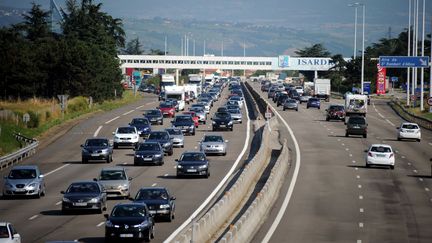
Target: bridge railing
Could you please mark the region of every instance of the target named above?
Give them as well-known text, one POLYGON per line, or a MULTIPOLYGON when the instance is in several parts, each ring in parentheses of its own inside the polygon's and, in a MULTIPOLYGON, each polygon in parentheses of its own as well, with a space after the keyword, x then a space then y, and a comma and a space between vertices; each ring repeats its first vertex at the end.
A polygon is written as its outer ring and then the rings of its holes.
POLYGON ((28 138, 18 133, 15 133, 14 135, 16 139, 20 141, 24 141, 27 145, 19 150, 5 156, 1 157, 0 158, 0 170, 2 170, 12 165, 21 161, 25 158, 30 156, 34 154, 40 142, 35 139, 29 138, 28 138))

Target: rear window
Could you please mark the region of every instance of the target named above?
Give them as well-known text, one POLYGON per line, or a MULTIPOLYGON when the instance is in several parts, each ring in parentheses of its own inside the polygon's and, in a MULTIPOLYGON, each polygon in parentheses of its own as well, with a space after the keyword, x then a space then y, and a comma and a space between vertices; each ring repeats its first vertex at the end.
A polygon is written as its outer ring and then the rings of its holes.
POLYGON ((349 123, 356 124, 366 124, 366 122, 364 118, 360 117, 350 117, 349 122, 349 123))
POLYGON ((405 124, 401 126, 403 127, 401 128, 408 129, 418 129, 418 126, 413 124, 405 124))
POLYGON ((390 147, 380 146, 374 146, 371 148, 371 152, 387 153, 392 152, 390 147))
POLYGON ((122 127, 118 128, 118 129, 117 133, 124 134, 131 134, 135 133, 135 129, 132 127, 122 127))
POLYGON ((0 238, 9 238, 9 230, 8 232, 7 226, 0 226, 0 238))

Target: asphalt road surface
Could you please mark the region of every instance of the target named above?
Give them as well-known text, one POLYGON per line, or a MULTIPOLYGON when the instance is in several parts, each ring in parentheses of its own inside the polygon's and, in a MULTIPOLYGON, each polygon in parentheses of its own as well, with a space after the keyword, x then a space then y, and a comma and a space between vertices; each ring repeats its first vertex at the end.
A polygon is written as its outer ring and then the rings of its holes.
MULTIPOLYGON (((104 242, 104 215, 93 213, 81 213, 66 215, 61 214, 61 205, 62 195, 60 191, 67 189, 70 183, 77 180, 90 180, 96 177, 102 168, 113 166, 122 166, 126 168, 129 176, 133 178, 131 193, 133 197, 140 187, 149 186, 165 186, 176 198, 176 218, 170 223, 157 221, 155 228, 155 237, 154 242, 161 242, 173 232, 199 207, 230 169, 245 144, 247 123, 245 108, 243 108, 243 124, 234 124, 234 131, 219 131, 214 133, 222 134, 228 142, 227 156, 209 156, 211 177, 207 179, 201 178, 188 178, 176 179, 175 174, 175 159, 179 157, 183 151, 197 150, 198 142, 204 134, 211 133, 211 122, 210 118, 215 109, 226 102, 227 88, 222 96, 212 109, 206 125, 200 125, 195 136, 185 136, 185 148, 174 148, 174 156, 165 156, 165 164, 161 166, 133 166, 133 148, 114 149, 113 162, 109 164, 101 162, 91 162, 87 164, 81 164, 81 151, 80 144, 84 143, 85 139, 95 136, 112 138, 112 133, 117 127, 126 125, 135 117, 141 117, 144 110, 158 107, 157 95, 147 95, 140 101, 106 113, 95 115, 81 122, 51 144, 20 164, 37 164, 46 177, 47 195, 39 199, 16 199, 0 200, 1 221, 11 221, 21 235, 23 242, 38 242, 76 240, 83 242, 104 242)), ((158 130, 170 126, 170 119, 164 118, 164 126, 153 125, 151 130, 158 130)), ((113 199, 108 201, 108 209, 105 213, 109 213, 113 206, 118 203, 126 200, 113 199)), ((2 178, 6 175, 9 169, 0 172, 2 178)))
MULTIPOLYGON (((422 128, 422 141, 397 141, 396 128, 402 121, 387 104, 385 100, 373 99, 368 109, 367 120, 369 124, 367 138, 353 136, 345 138, 345 127, 342 121, 325 122, 325 109, 331 103, 343 103, 343 100, 334 99, 329 102, 322 102, 320 110, 314 108, 306 109, 306 104, 299 105, 299 112, 288 110, 283 112, 281 107, 275 108, 292 129, 300 147, 301 155, 300 169, 292 196, 280 222, 273 234, 268 232, 281 208, 293 175, 291 170, 276 204, 272 209, 261 229, 256 234, 252 242, 262 242, 267 234, 271 236, 269 242, 358 242, 432 242, 432 188, 431 165, 429 160, 432 156, 432 133, 422 128), (371 143, 381 143, 390 144, 396 152, 395 170, 375 167, 365 168, 365 151, 371 143)), ((294 146, 291 139, 290 148, 294 152, 294 146)), ((287 132, 280 137, 289 137, 287 132)), ((258 84, 254 84, 255 89, 259 90, 258 84)))

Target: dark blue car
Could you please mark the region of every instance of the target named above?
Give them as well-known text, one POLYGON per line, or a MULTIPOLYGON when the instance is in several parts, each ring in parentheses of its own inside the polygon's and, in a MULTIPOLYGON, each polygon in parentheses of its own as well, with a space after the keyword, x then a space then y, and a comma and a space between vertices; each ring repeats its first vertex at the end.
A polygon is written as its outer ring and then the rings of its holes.
POLYGON ((136 128, 138 132, 141 137, 148 137, 151 131, 151 125, 150 121, 146 118, 133 118, 129 125, 132 126, 136 127, 136 128))
POLYGON ((175 197, 171 195, 166 188, 162 187, 142 187, 137 193, 134 199, 133 198, 134 203, 145 203, 148 208, 150 213, 156 217, 164 218, 170 223, 175 216, 175 197))
POLYGON ((149 136, 146 142, 155 142, 159 143, 162 148, 164 152, 171 156, 172 154, 173 156, 173 142, 170 137, 169 133, 166 131, 152 131, 149 136))
POLYGON ((309 107, 314 107, 320 109, 320 99, 316 98, 309 98, 309 99, 307 103, 307 109, 311 108, 309 107))

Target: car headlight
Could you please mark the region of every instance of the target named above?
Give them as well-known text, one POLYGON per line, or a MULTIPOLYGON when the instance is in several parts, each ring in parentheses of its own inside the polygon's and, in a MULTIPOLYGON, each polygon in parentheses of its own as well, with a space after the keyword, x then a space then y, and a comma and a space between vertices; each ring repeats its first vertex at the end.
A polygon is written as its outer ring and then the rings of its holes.
POLYGON ((207 166, 206 164, 204 165, 200 165, 199 167, 200 169, 204 169, 208 167, 207 166))
POLYGON ((31 188, 35 188, 38 187, 38 183, 32 183, 27 186, 27 187, 31 188))
POLYGON ((140 158, 142 156, 138 154, 135 155, 136 158, 140 158))
POLYGON ((133 139, 138 139, 138 136, 134 135, 136 136, 133 136, 133 139))
POLYGON ((114 139, 121 139, 117 136, 114 136, 114 139))
POLYGON ((89 153, 87 149, 83 148, 82 151, 84 153, 89 153))
POLYGON ((98 203, 99 202, 99 198, 91 198, 93 199, 89 200, 89 203, 98 203))
POLYGON ((107 149, 102 149, 102 153, 108 153, 110 151, 107 149))
POLYGON ((170 146, 170 143, 168 142, 166 143, 164 143, 163 146, 166 147, 170 146))
POLYGON ((179 164, 177 164, 177 168, 181 168, 179 169, 183 168, 183 166, 179 164))
POLYGON ((107 220, 105 223, 106 227, 111 228, 111 227, 120 228, 120 226, 118 225, 113 224, 111 221, 107 220))
POLYGON ((155 154, 154 156, 158 158, 162 156, 161 154, 155 154))
POLYGON ((168 204, 164 204, 160 205, 160 207, 161 209, 165 209, 170 208, 170 205, 168 204))
POLYGON ((217 123, 214 121, 211 123, 214 125, 217 123))
POLYGON ((70 202, 70 200, 68 198, 64 197, 63 197, 62 201, 65 202, 70 202))
POLYGON ((231 121, 227 123, 229 124, 227 125, 232 125, 234 123, 231 121))
POLYGON ((122 184, 124 185, 120 185, 119 184, 118 189, 127 189, 128 188, 128 184, 122 184))
POLYGON ((150 225, 149 221, 146 220, 141 223, 137 225, 132 226, 135 228, 145 228, 150 226, 150 225))
POLYGON ((144 126, 143 131, 148 131, 149 129, 149 127, 145 127, 144 126))

